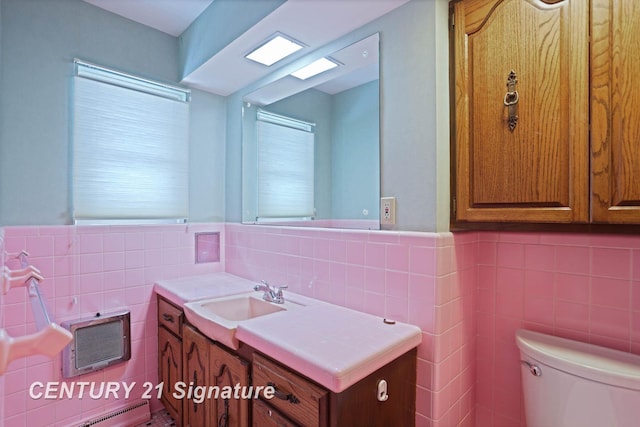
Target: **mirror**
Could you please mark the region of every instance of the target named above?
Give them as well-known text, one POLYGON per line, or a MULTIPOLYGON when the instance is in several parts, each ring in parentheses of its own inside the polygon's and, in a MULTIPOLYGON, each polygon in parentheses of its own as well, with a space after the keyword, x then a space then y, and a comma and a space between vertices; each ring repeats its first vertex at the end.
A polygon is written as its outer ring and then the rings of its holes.
POLYGON ((380 164, 379 116, 379 35, 375 34, 334 52, 328 57, 339 66, 304 80, 288 75, 243 97, 243 144, 242 185, 243 223, 343 228, 379 229, 380 164), (307 153, 294 153, 302 143, 295 138, 303 138, 307 147, 307 153), (290 211, 281 209, 290 204, 302 204, 307 207, 292 207, 290 211), (295 160, 289 160, 290 156, 297 156, 295 160))

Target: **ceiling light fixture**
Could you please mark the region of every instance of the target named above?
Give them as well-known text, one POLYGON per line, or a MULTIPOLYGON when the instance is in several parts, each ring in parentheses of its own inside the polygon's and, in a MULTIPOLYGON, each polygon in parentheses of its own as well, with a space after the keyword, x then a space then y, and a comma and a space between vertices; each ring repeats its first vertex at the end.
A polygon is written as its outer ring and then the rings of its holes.
POLYGON ((304 80, 334 68, 340 65, 337 61, 327 58, 323 57, 300 69, 290 74, 299 79, 304 80))
POLYGON ((280 33, 276 33, 275 35, 245 56, 246 58, 260 63, 264 65, 269 66, 305 47, 302 43, 296 41, 280 33))

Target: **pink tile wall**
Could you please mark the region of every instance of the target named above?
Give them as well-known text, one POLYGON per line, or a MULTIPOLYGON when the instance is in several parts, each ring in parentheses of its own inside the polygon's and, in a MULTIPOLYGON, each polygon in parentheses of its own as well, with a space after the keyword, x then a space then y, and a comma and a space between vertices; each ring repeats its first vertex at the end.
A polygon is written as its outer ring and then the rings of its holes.
MULTIPOLYGON (((134 382, 140 386, 146 381, 157 384, 157 334, 155 301, 152 297, 152 284, 157 280, 224 270, 224 254, 220 263, 195 264, 194 233, 201 231, 223 231, 223 224, 192 224, 156 226, 103 226, 5 227, 5 250, 10 253, 26 249, 30 254, 29 261, 41 271, 46 278, 41 287, 46 296, 50 308, 57 322, 126 308, 131 311, 132 358, 128 362, 68 381, 94 381, 98 384, 114 381, 134 382)), ((62 426, 80 422, 127 405, 130 401, 107 399, 92 399, 88 397, 68 399, 30 399, 28 391, 33 382, 62 381, 60 357, 50 359, 41 355, 13 361, 3 378, 6 382, 0 401, 4 407, 4 425, 13 427, 62 426)), ((12 336, 19 336, 35 332, 31 309, 23 288, 15 288, 5 295, 0 309, 6 330, 12 336)), ((132 400, 141 398, 142 391, 139 386, 132 394, 132 400)), ((157 401, 152 401, 152 410, 161 407, 157 401)), ((7 260, 7 266, 12 267, 16 260, 7 260)))
POLYGON ((226 272, 257 281, 266 280, 275 285, 288 285, 291 291, 354 309, 418 325, 423 330, 423 341, 418 350, 417 403, 416 421, 418 426, 441 426, 472 425, 474 417, 475 347, 474 304, 475 292, 477 235, 473 233, 455 235, 449 234, 314 229, 226 224, 226 272))
POLYGON ((478 233, 478 273, 476 303, 477 342, 476 389, 476 423, 477 427, 524 426, 518 351, 514 341, 515 330, 521 327, 640 354, 640 236, 583 234, 517 233, 478 233))

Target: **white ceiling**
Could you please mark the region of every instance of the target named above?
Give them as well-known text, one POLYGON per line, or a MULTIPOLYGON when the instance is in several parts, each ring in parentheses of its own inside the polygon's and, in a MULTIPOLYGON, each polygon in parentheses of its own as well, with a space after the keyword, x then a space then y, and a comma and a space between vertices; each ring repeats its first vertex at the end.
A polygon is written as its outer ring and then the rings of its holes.
MULTIPOLYGON (((298 58, 374 20, 409 1, 410 0, 289 0, 220 51, 185 78, 182 83, 192 87, 225 96, 230 94, 250 84, 274 71, 281 63, 268 67, 246 60, 243 56, 278 30, 304 43, 307 47, 291 57, 298 58)), ((83 0, 89 3, 117 14, 175 36, 180 34, 215 0, 83 0)))
POLYGON ((119 15, 177 37, 211 4, 213 0, 83 0, 86 2, 119 15))

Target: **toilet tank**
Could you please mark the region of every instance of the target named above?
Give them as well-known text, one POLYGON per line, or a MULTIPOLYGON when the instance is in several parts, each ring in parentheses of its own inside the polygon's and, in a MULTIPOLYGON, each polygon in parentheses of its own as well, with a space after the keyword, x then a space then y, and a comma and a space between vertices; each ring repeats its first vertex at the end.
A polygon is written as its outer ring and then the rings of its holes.
POLYGON ((516 332, 516 343, 520 350, 522 383, 527 427, 640 427, 640 356, 594 345, 521 329, 516 332))

